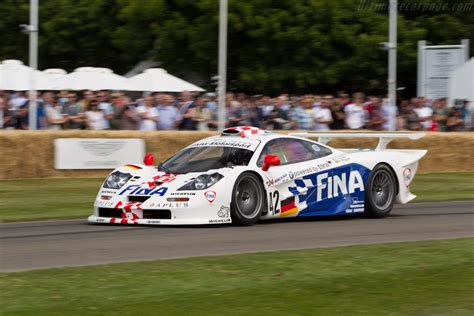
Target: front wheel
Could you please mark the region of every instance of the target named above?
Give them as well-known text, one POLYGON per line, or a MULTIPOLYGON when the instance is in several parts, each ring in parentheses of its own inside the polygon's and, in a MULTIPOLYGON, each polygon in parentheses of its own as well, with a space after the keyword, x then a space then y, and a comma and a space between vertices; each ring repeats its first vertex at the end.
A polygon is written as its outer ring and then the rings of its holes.
POLYGON ((263 187, 258 176, 252 173, 242 173, 237 179, 233 189, 231 207, 231 214, 233 222, 245 226, 249 226, 255 224, 259 219, 264 207, 264 200, 265 196, 263 187))
POLYGON ((396 182, 395 177, 391 169, 386 165, 380 164, 382 165, 377 165, 371 173, 367 182, 365 198, 365 212, 369 217, 382 218, 388 215, 392 209, 396 195, 396 182))

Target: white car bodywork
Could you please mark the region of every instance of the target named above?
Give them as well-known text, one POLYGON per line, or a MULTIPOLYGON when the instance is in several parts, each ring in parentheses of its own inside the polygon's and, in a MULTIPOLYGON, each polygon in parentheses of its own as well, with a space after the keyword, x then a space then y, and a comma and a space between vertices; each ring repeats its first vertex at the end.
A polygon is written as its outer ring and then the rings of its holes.
POLYGON ((209 188, 201 190, 178 190, 183 186, 204 173, 170 174, 158 170, 157 166, 133 165, 126 165, 113 170, 133 176, 119 189, 100 188, 94 204, 94 213, 87 220, 92 223, 169 225, 217 224, 231 223, 231 208, 232 194, 235 181, 243 172, 253 172, 260 178, 266 193, 266 206, 261 215, 260 219, 268 219, 285 217, 354 214, 364 212, 364 198, 365 182, 376 165, 383 163, 390 166, 397 179, 398 187, 395 203, 405 204, 416 197, 409 192, 409 186, 417 170, 419 160, 426 154, 427 150, 386 150, 386 146, 392 139, 399 138, 417 139, 424 136, 424 133, 368 133, 364 134, 340 133, 312 133, 289 135, 278 134, 252 128, 236 128, 240 134, 210 137, 192 144, 186 148, 196 147, 219 146, 250 149, 254 153, 247 166, 233 166, 206 171, 208 175, 218 173, 223 177, 209 188), (258 161, 266 145, 274 139, 297 139, 310 143, 315 152, 330 150, 328 155, 310 160, 270 167, 268 171, 263 171, 258 161), (339 137, 351 138, 358 137, 378 137, 380 141, 376 149, 337 149, 324 145, 330 140, 339 137), (313 137, 320 137, 320 142, 309 140, 313 137), (252 129, 253 133, 243 132, 252 129))

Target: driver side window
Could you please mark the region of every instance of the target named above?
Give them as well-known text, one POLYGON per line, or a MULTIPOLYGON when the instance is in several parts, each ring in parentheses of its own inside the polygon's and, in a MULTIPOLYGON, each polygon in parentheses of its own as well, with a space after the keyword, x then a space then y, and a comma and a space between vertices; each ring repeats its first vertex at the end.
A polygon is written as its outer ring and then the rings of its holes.
MULTIPOLYGON (((306 161, 312 160, 321 157, 320 152, 314 149, 315 144, 302 140, 290 138, 282 138, 273 140, 267 143, 261 153, 257 163, 259 167, 263 166, 264 157, 268 155, 277 156, 280 158, 281 165, 286 165, 306 161)), ((329 149, 323 148, 327 151, 326 155, 331 153, 329 149)))

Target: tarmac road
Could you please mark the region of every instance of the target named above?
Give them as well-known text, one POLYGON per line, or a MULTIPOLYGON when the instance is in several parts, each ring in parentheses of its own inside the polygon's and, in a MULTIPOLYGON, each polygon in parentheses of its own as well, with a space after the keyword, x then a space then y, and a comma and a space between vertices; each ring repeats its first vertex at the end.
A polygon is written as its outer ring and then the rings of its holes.
POLYGON ((0 271, 5 272, 69 266, 74 266, 133 261, 254 252, 311 248, 346 245, 452 238, 470 236, 474 236, 474 200, 465 202, 421 203, 396 206, 389 217, 382 219, 371 219, 346 217, 332 218, 291 219, 279 221, 263 222, 251 227, 221 226, 170 227, 152 226, 88 225, 85 220, 46 221, 1 224, 0 271))

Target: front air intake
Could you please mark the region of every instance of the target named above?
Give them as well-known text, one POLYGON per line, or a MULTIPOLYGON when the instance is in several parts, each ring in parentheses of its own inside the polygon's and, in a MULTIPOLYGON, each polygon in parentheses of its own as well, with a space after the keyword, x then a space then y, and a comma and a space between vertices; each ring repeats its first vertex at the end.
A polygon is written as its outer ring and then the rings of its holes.
POLYGON ((99 217, 114 218, 121 218, 122 216, 122 209, 117 208, 105 208, 101 207, 103 208, 98 208, 98 215, 99 217))
POLYGON ((143 209, 143 218, 146 219, 171 219, 171 212, 170 210, 160 209, 143 209))

